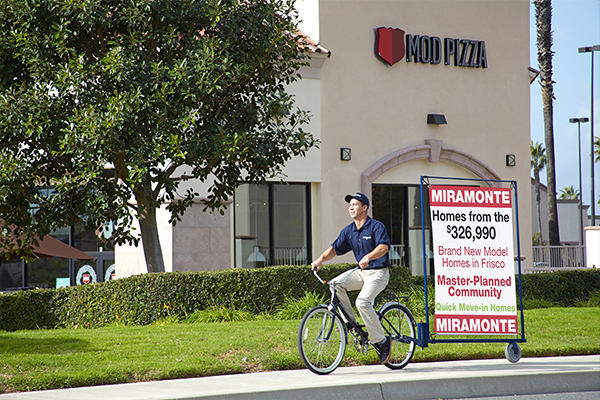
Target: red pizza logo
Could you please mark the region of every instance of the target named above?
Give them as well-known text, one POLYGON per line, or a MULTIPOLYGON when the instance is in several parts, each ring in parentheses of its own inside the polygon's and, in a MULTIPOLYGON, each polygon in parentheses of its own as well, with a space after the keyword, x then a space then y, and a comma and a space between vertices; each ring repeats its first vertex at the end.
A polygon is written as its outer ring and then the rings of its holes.
POLYGON ((401 60, 405 55, 405 46, 404 31, 398 28, 389 28, 381 27, 376 29, 376 54, 390 66, 401 60))
POLYGON ((460 67, 483 68, 488 68, 487 55, 485 41, 452 38, 448 37, 442 39, 436 36, 405 34, 404 29, 380 27, 375 29, 375 55, 390 67, 405 57, 407 63, 440 64, 443 58, 444 65, 452 65, 460 67))

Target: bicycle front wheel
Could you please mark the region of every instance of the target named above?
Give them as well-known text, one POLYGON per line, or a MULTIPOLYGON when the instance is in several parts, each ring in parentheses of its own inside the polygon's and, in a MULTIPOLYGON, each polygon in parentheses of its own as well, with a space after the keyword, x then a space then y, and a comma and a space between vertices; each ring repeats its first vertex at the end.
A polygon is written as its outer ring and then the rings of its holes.
POLYGON ((380 312, 380 321, 385 332, 391 339, 391 353, 389 361, 385 365, 391 369, 400 369, 406 366, 411 360, 415 351, 416 343, 412 339, 416 338, 416 324, 411 312, 402 304, 395 303, 387 306, 380 312))
POLYGON ((338 315, 332 312, 325 306, 316 306, 307 312, 301 320, 298 333, 297 343, 300 356, 305 366, 314 373, 322 375, 331 373, 339 366, 344 356, 347 340, 347 334, 344 323, 338 315))

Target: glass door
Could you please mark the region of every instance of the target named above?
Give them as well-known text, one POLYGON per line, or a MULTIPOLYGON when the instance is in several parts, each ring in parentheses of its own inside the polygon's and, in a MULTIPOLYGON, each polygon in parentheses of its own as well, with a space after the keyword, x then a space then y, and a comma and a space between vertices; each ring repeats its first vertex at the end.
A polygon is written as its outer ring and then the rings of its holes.
MULTIPOLYGON (((420 187, 415 185, 375 184, 372 187, 373 218, 382 222, 386 226, 391 243, 390 260, 394 265, 404 265, 410 268, 412 275, 423 276, 423 249, 421 213, 420 187)), ((425 250, 427 261, 428 274, 433 273, 433 259, 430 218, 429 216, 428 197, 425 197, 426 208, 424 212, 425 218, 425 250)), ((429 196, 426 191, 425 196, 429 196)))

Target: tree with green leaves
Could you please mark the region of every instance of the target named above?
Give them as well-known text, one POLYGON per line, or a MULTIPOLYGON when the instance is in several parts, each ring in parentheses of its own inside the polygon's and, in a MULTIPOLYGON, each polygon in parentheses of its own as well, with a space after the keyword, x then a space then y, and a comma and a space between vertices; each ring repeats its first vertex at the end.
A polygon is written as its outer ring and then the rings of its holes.
POLYGON ((533 170, 535 186, 538 221, 538 225, 540 232, 542 231, 541 214, 541 209, 540 178, 540 172, 545 168, 546 164, 546 158, 545 149, 541 143, 537 142, 534 145, 533 141, 530 141, 531 167, 533 170))
POLYGON ((553 103, 554 99, 552 73, 552 59, 553 55, 552 46, 552 31, 551 27, 552 11, 551 0, 534 0, 536 24, 537 47, 538 51, 537 56, 540 72, 540 76, 539 81, 541 86, 544 120, 544 126, 547 167, 546 175, 547 179, 548 217, 548 222, 549 244, 555 246, 560 244, 558 221, 557 197, 554 142, 553 131, 553 103))
POLYGON ((576 189, 571 185, 572 186, 567 186, 561 190, 561 192, 559 196, 560 199, 579 199, 579 191, 576 189))
POLYGON ((101 229, 114 222, 113 238, 116 243, 139 243, 140 237, 130 229, 137 220, 149 272, 165 271, 157 229, 156 210, 163 204, 171 214, 170 222, 174 224, 199 195, 194 190, 178 191, 181 183, 193 179, 202 182, 207 188, 204 211, 219 211, 238 185, 260 182, 281 172, 283 164, 294 156, 303 156, 317 141, 301 128, 309 115, 296 107, 286 87, 297 79, 297 71, 307 61, 307 48, 295 34, 297 15, 292 0, 255 0, 248 2, 233 0, 74 0, 0 0, 0 218, 18 227, 17 235, 42 235, 84 219, 88 228, 101 229))

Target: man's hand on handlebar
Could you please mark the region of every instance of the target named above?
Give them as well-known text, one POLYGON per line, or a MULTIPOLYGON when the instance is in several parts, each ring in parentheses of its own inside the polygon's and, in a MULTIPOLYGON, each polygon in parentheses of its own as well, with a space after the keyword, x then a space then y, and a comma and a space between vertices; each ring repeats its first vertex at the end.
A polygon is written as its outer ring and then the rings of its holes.
POLYGON ((320 270, 322 263, 319 259, 318 259, 311 263, 311 270, 316 270, 318 272, 320 270))
POLYGON ((367 267, 368 267, 370 260, 368 256, 366 255, 360 260, 359 265, 360 269, 363 270, 367 267))

